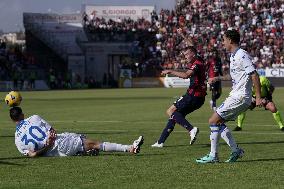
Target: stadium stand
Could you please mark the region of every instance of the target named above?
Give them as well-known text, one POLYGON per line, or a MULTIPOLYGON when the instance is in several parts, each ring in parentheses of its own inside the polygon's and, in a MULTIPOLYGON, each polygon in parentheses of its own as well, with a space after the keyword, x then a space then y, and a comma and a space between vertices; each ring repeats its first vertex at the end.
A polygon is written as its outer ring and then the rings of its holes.
POLYGON ((156 11, 152 13, 152 22, 150 23, 142 19, 135 22, 126 19, 122 20, 111 20, 107 21, 103 19, 85 15, 84 22, 90 32, 94 34, 108 32, 112 35, 117 35, 121 32, 125 31, 133 35, 140 29, 151 33, 156 32, 156 39, 148 38, 149 42, 140 46, 145 54, 151 54, 152 56, 143 56, 142 64, 151 64, 153 68, 157 68, 161 65, 167 68, 183 68, 185 65, 175 63, 178 61, 185 62, 179 59, 179 45, 183 40, 177 33, 177 28, 182 28, 185 36, 194 40, 199 51, 207 58, 213 48, 219 49, 224 63, 223 69, 227 69, 228 57, 226 57, 221 42, 221 35, 230 27, 238 28, 244 37, 240 46, 244 47, 251 53, 253 60, 259 68, 270 67, 284 67, 284 51, 283 47, 284 41, 283 37, 284 27, 283 19, 284 13, 284 4, 279 0, 267 1, 243 0, 239 2, 235 2, 227 0, 216 0, 212 1, 206 0, 178 1, 175 11, 165 10, 162 9, 157 15, 156 11), (162 61, 152 61, 152 58, 162 61))
MULTIPOLYGON (((85 74, 77 73, 68 73, 70 62, 81 61, 81 65, 103 60, 108 63, 110 56, 99 59, 90 55, 91 51, 98 51, 97 56, 100 52, 112 47, 105 44, 117 44, 113 47, 122 50, 113 54, 121 54, 113 59, 121 59, 114 70, 125 69, 132 69, 132 77, 158 77, 162 69, 182 69, 186 68, 186 62, 180 53, 180 46, 188 43, 177 33, 180 28, 184 36, 191 39, 203 57, 207 58, 213 49, 218 49, 222 60, 224 73, 228 72, 228 58, 222 46, 222 34, 229 28, 237 28, 243 37, 241 47, 249 51, 255 64, 260 68, 284 68, 284 24, 283 20, 284 14, 284 5, 281 0, 243 0, 234 2, 229 0, 178 0, 174 10, 167 10, 153 11, 149 20, 141 18, 135 20, 128 18, 107 19, 91 14, 74 14, 66 15, 31 13, 24 13, 24 22, 26 33, 27 47, 33 46, 34 51, 29 51, 39 69, 44 70, 48 83, 55 78, 56 88, 60 88, 64 86, 68 88, 81 87, 117 86, 113 80, 117 80, 117 76, 112 72, 99 73, 99 66, 96 62, 93 66, 81 68, 87 70, 93 69, 98 72, 85 74), (34 39, 38 39, 48 51, 40 54, 34 39), (105 49, 99 49, 100 44, 105 49)), ((15 71, 9 71, 17 65, 17 69, 25 68, 24 64, 11 60, 3 59, 3 50, 1 50, 1 78, 14 80, 10 74, 15 71)))

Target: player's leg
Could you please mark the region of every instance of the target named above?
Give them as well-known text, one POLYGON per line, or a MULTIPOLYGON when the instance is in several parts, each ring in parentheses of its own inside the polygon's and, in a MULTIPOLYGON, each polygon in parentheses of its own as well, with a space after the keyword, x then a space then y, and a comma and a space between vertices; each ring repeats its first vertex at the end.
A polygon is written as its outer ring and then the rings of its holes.
POLYGON ((210 108, 215 111, 216 110, 212 107, 216 107, 215 91, 215 90, 214 86, 215 88, 214 83, 210 85, 211 97, 210 104, 210 108))
POLYGON ((166 127, 164 128, 159 139, 156 143, 151 146, 154 147, 163 147, 163 145, 166 140, 169 136, 170 134, 174 129, 176 123, 174 119, 173 119, 171 115, 172 115, 175 110, 176 112, 176 108, 173 104, 166 112, 169 117, 166 127))
POLYGON ((196 97, 192 95, 187 94, 185 95, 184 95, 182 99, 179 100, 175 103, 176 111, 173 112, 172 117, 175 121, 189 132, 190 138, 190 145, 192 145, 195 141, 199 132, 199 130, 197 127, 193 127, 186 119, 185 116, 190 113, 198 109, 204 104, 205 98, 203 97, 196 97))
POLYGON ((212 96, 211 98, 213 99, 210 101, 211 109, 213 109, 215 111, 217 107, 217 100, 220 98, 222 89, 221 88, 221 83, 219 82, 218 82, 211 84, 212 96))
POLYGON ((241 115, 240 113, 237 119, 237 125, 234 129, 234 131, 241 131, 242 129, 243 123, 245 119, 246 115, 246 112, 242 112, 241 115))
MULTIPOLYGON (((239 114, 247 110, 250 105, 243 101, 233 97, 228 97, 225 101, 223 105, 218 108, 216 112, 224 120, 235 120, 239 114)), ((239 148, 234 139, 229 128, 225 125, 224 121, 221 125, 220 132, 222 138, 228 145, 231 149, 232 152, 229 158, 226 162, 235 162, 237 159, 242 157, 244 152, 241 148, 239 148)))
POLYGON ((210 153, 201 158, 197 159, 196 162, 201 163, 212 163, 219 162, 218 155, 218 145, 220 137, 220 123, 224 121, 222 119, 215 111, 211 117, 210 116, 209 123, 211 132, 210 134, 210 138, 211 146, 210 153))
POLYGON ((272 101, 271 101, 267 103, 265 107, 267 109, 271 111, 276 122, 281 130, 284 131, 284 123, 282 117, 280 113, 277 109, 275 105, 272 101))
POLYGON ((113 152, 128 152, 133 153, 135 154, 140 152, 140 148, 144 141, 144 137, 142 136, 141 136, 136 140, 134 141, 132 145, 126 145, 115 143, 106 142, 102 142, 95 140, 89 139, 85 139, 83 140, 85 153, 86 152, 88 152, 92 151, 97 152, 95 151, 113 152))
POLYGON ((215 97, 217 101, 220 97, 222 93, 222 88, 221 81, 218 81, 217 84, 218 85, 217 88, 216 96, 215 97))
POLYGON ((212 100, 210 101, 211 109, 215 111, 216 109, 216 92, 213 88, 212 93, 212 98, 211 96, 212 100))
POLYGON ((190 95, 186 94, 178 99, 167 111, 167 113, 169 117, 169 119, 166 126, 163 131, 159 139, 156 143, 151 146, 154 147, 163 147, 163 145, 166 140, 170 134, 173 130, 176 123, 177 123, 186 129, 187 129, 191 137, 190 144, 193 144, 199 131, 197 127, 193 127, 185 118, 185 115, 193 111, 201 106, 204 102, 204 100, 203 99, 202 103, 198 101, 202 101, 197 99, 195 102, 190 95), (188 107, 192 108, 192 110, 188 110, 190 109, 188 107))
POLYGON ((210 154, 201 158, 196 161, 199 163, 209 163, 216 162, 218 159, 218 139, 220 133, 222 135, 221 136, 226 142, 229 146, 231 148, 232 152, 229 159, 228 158, 227 162, 233 162, 235 161, 242 156, 243 152, 243 150, 239 148, 238 147, 228 127, 224 124, 225 120, 234 120, 240 112, 241 112, 245 111, 248 107, 249 106, 238 99, 235 99, 231 97, 228 97, 224 102, 216 111, 211 117, 209 120, 210 127, 211 131, 210 139, 211 143, 211 149, 210 154))
POLYGON ((238 159, 234 160, 236 158, 238 158, 242 156, 244 152, 243 150, 239 148, 234 139, 229 128, 227 127, 225 123, 223 123, 222 125, 221 123, 220 133, 222 138, 228 145, 231 148, 232 154, 230 155, 234 157, 230 157, 230 159, 226 161, 228 162, 235 161, 238 159), (236 156, 238 157, 235 157, 236 156), (232 158, 234 159, 231 159, 232 158))

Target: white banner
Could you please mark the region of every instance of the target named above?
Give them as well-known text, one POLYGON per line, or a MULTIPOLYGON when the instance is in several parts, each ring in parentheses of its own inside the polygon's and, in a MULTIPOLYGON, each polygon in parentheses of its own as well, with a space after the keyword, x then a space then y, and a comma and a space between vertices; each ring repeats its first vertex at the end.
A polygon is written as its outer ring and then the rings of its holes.
POLYGON ((156 9, 155 8, 154 6, 103 6, 89 5, 85 5, 85 7, 83 7, 83 11, 88 15, 92 15, 99 18, 111 19, 115 21, 119 18, 130 18, 134 20, 136 20, 143 17, 145 19, 149 21, 151 21, 151 12, 156 9))
POLYGON ((265 76, 268 77, 284 77, 284 68, 266 68, 265 72, 265 76))
POLYGON ((164 80, 164 86, 168 88, 175 88, 182 87, 186 87, 190 86, 190 79, 184 79, 177 77, 170 77, 166 76, 164 80))

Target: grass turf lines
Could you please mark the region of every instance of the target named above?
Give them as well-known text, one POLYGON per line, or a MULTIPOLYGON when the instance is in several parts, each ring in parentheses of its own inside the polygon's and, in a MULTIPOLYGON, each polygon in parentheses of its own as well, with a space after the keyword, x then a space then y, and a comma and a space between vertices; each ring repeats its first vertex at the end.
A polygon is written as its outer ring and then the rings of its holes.
MULTIPOLYGON (((140 135, 144 135, 145 141, 140 154, 136 156, 123 153, 102 153, 96 157, 70 157, 40 158, 30 159, 21 156, 14 145, 14 125, 10 120, 8 114, 9 108, 1 100, 0 119, 0 188, 25 188, 29 189, 48 188, 75 188, 167 188, 283 188, 284 156, 284 133, 279 130, 270 112, 257 108, 253 111, 248 111, 242 132, 233 132, 235 139, 245 151, 245 156, 237 162, 230 164, 224 163, 204 165, 196 164, 194 160, 209 152, 210 148, 208 119, 212 112, 209 107, 209 94, 203 107, 186 117, 193 125, 201 128, 197 141, 193 146, 189 146, 189 137, 186 131, 178 125, 166 142, 164 148, 158 149, 150 147, 158 138, 167 121, 165 112, 175 99, 184 94, 185 89, 118 89, 96 90, 55 91, 33 92, 21 92, 23 99, 21 106, 26 116, 38 114, 54 126, 58 133, 67 132, 85 133, 89 138, 126 144, 131 143, 140 135)), ((284 88, 277 88, 273 97, 278 108, 284 117, 284 88)), ((221 139, 220 152, 220 160, 225 161, 229 156, 230 150, 221 139)), ((229 89, 225 89, 218 104, 228 95, 229 89)), ((229 122, 229 126, 232 130, 235 126, 235 122, 229 122)), ((1 92, 0 96, 4 98, 6 93, 1 92)))

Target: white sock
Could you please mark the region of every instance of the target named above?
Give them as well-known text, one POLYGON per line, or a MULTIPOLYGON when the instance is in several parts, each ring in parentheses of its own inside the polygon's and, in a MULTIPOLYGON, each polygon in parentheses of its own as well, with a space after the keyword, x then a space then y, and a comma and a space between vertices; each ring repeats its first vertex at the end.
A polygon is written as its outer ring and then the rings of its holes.
POLYGON ((220 129, 218 125, 210 125, 211 133, 210 135, 211 147, 210 155, 213 157, 217 157, 218 151, 218 144, 220 136, 219 129, 220 129))
POLYGON ((132 146, 133 145, 124 145, 115 143, 103 142, 101 145, 100 150, 107 152, 129 152, 132 146))
POLYGON ((238 147, 228 127, 224 124, 222 124, 221 129, 221 136, 229 146, 231 148, 232 152, 236 152, 238 149, 238 147))

